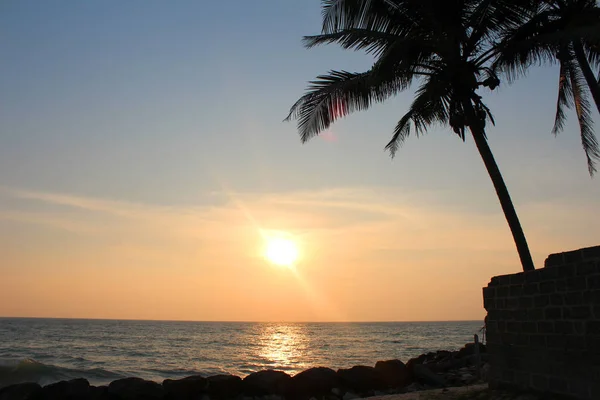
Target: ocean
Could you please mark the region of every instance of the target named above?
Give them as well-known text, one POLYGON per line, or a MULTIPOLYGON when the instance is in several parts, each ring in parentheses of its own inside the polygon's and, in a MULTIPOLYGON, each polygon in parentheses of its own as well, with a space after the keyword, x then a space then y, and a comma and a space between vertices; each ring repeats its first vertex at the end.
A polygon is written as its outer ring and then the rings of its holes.
POLYGON ((93 384, 100 385, 124 377, 135 376, 160 382, 167 378, 174 379, 196 374, 208 375, 226 373, 242 376, 263 369, 283 370, 292 375, 302 370, 315 366, 326 366, 334 369, 359 365, 374 365, 378 360, 399 359, 405 362, 423 353, 439 350, 455 350, 472 341, 483 325, 483 321, 450 322, 329 323, 274 323, 146 321, 0 318, 0 387, 19 382, 37 382, 43 385, 62 380, 84 377, 93 384))

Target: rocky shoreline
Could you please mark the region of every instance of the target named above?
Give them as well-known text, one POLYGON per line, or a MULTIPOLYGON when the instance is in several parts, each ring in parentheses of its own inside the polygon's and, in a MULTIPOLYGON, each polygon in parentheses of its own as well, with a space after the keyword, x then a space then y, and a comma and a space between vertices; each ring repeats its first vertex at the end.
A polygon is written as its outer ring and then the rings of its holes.
POLYGON ((218 375, 206 377, 198 375, 175 380, 165 379, 162 384, 133 377, 116 380, 105 386, 92 386, 84 379, 57 382, 43 387, 36 383, 22 383, 0 388, 0 400, 140 400, 145 399, 190 400, 350 400, 365 397, 412 392, 436 388, 463 386, 484 382, 487 369, 487 356, 484 345, 478 344, 478 352, 475 344, 468 344, 458 351, 440 351, 424 354, 405 363, 399 360, 378 361, 374 366, 356 366, 335 371, 325 367, 310 368, 293 376, 281 371, 269 370, 255 372, 243 378, 233 375, 218 375))

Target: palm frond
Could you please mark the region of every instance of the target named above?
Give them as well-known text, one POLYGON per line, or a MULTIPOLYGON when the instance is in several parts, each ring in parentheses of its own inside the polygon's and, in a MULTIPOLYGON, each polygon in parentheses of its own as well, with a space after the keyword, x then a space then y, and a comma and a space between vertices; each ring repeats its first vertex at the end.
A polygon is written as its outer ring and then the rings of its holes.
POLYGON ((355 28, 361 28, 379 31, 384 31, 397 25, 398 19, 394 24, 394 19, 400 15, 397 5, 391 0, 322 0, 322 13, 323 17, 322 30, 324 34, 337 32, 343 30, 355 28))
POLYGON ((364 110, 370 107, 373 103, 382 102, 407 87, 409 82, 398 77, 392 76, 387 79, 379 74, 375 74, 371 70, 364 73, 352 73, 345 71, 331 71, 325 75, 318 76, 315 81, 311 81, 306 94, 299 99, 291 108, 286 120, 297 119, 301 140, 305 142, 329 127, 334 121, 355 111, 364 110))
POLYGON ((508 74, 510 80, 524 74, 530 66, 537 64, 553 64, 557 49, 568 46, 574 41, 582 41, 587 44, 588 48, 600 44, 600 9, 592 1, 558 2, 554 0, 548 0, 540 3, 542 7, 534 13, 523 23, 502 33, 502 39, 499 47, 501 52, 494 64, 495 68, 508 74))
MULTIPOLYGON (((436 53, 436 43, 430 39, 417 36, 409 36, 395 41, 384 49, 379 56, 373 67, 379 74, 387 74, 391 73, 400 74, 409 74, 439 72, 440 69, 436 62, 435 51, 436 53)), ((409 79, 413 79, 410 75, 409 79)))
POLYGON ((377 55, 396 40, 398 40, 400 37, 394 34, 364 29, 352 28, 333 33, 308 36, 303 37, 303 41, 306 48, 311 48, 318 45, 336 43, 340 44, 343 49, 364 50, 368 53, 377 55))
POLYGON ((489 40, 496 39, 498 35, 523 26, 534 14, 535 7, 532 1, 498 0, 482 0, 474 2, 472 11, 469 13, 468 26, 472 27, 472 31, 469 38, 469 47, 472 48, 482 40, 489 40))
POLYGON ((386 150, 390 151, 391 156, 394 157, 397 151, 402 145, 413 130, 417 136, 425 132, 431 125, 436 123, 443 124, 447 123, 449 118, 450 98, 450 89, 446 84, 446 82, 435 77, 430 77, 416 90, 416 96, 407 113, 403 116, 395 127, 393 136, 386 146, 386 150))
POLYGON ((584 42, 584 45, 587 57, 589 61, 591 66, 595 68, 600 68, 600 45, 591 45, 587 43, 584 42))
POLYGON ((581 136, 582 146, 586 155, 589 173, 593 176, 596 171, 595 163, 600 159, 600 149, 592 127, 593 123, 592 121, 590 104, 585 87, 586 83, 579 68, 573 68, 569 70, 573 96, 573 100, 579 123, 581 136))
MULTIPOLYGON (((571 77, 571 70, 576 67, 571 59, 564 57, 563 58, 560 63, 558 91, 555 120, 552 130, 552 134, 556 135, 563 130, 566 120, 565 107, 570 109, 574 105, 573 100, 573 91, 571 77)), ((568 49, 563 49, 563 52, 568 52, 568 49)))

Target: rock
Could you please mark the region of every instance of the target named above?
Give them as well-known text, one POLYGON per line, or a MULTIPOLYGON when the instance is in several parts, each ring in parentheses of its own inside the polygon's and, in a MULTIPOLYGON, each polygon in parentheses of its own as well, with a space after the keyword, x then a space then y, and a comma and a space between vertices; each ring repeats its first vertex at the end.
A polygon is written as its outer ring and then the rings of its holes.
POLYGON ((273 394, 271 395, 267 395, 259 397, 260 399, 265 400, 284 400, 284 397, 280 395, 277 395, 273 394))
POLYGON ((31 399, 35 396, 39 395, 42 391, 42 387, 36 383, 21 383, 3 387, 5 388, 0 388, 0 400, 26 400, 31 399))
POLYGON ((89 400, 111 400, 116 398, 116 396, 114 395, 110 395, 108 392, 108 386, 97 386, 99 387, 90 386, 89 390, 88 399, 89 400))
POLYGON ((411 392, 422 390, 422 388, 420 384, 416 382, 414 382, 406 387, 405 386, 405 391, 410 393, 411 392))
POLYGON ((444 387, 446 384, 445 380, 440 376, 430 370, 426 365, 420 364, 415 364, 412 369, 416 380, 423 384, 431 385, 435 387, 444 387))
POLYGON ((197 400, 208 390, 209 383, 208 379, 198 375, 196 375, 176 380, 169 379, 163 380, 163 386, 165 393, 165 399, 197 400))
POLYGON ((490 364, 486 363, 481 367, 480 372, 480 377, 483 382, 488 382, 489 377, 490 373, 490 368, 491 368, 490 364))
POLYGON ((90 392, 90 387, 89 382, 85 379, 81 378, 67 381, 62 381, 48 385, 43 387, 41 395, 44 400, 79 400, 88 399, 90 392))
POLYGON ((355 366, 349 369, 341 369, 336 372, 343 386, 359 393, 363 393, 375 390, 385 389, 386 385, 379 371, 372 367, 364 366, 355 366))
POLYGON ((455 358, 451 358, 435 363, 430 363, 426 364, 431 371, 438 372, 445 372, 449 370, 452 370, 464 367, 468 362, 468 358, 461 358, 463 359, 455 358))
POLYGON ((116 380, 110 383, 108 387, 108 394, 117 396, 123 400, 139 400, 162 399, 164 394, 163 386, 156 382, 143 380, 145 379, 131 377, 133 378, 127 378, 116 380))
MULTIPOLYGON (((338 397, 342 397, 344 393, 343 392, 340 388, 333 388, 332 390, 331 388, 331 392, 334 396, 338 397)), ((337 375, 336 376, 337 378, 337 375)))
POLYGON ((378 361, 375 366, 375 370, 379 372, 386 386, 390 388, 396 388, 403 387, 410 383, 408 370, 406 366, 402 361, 398 360, 389 360, 385 361, 378 361))
MULTIPOLYGON (((468 343, 462 348, 458 351, 458 357, 460 358, 473 355, 475 354, 475 343, 468 343)), ((485 353, 486 353, 486 347, 483 343, 478 343, 479 347, 479 350, 480 354, 485 353)))
POLYGON ((252 373, 245 377, 242 385, 244 394, 251 396, 279 395, 283 395, 287 393, 291 383, 291 376, 282 371, 268 370, 261 371, 252 373))
POLYGON ((220 399, 227 399, 236 397, 242 393, 242 379, 238 376, 226 374, 222 374, 208 377, 209 384, 208 388, 208 392, 210 396, 220 399))
POLYGON ((352 392, 348 392, 344 394, 343 399, 344 400, 352 400, 360 398, 360 396, 352 392))
POLYGON ((340 383, 339 378, 335 371, 329 368, 321 367, 317 367, 308 369, 297 374, 292 377, 291 393, 292 397, 299 398, 307 398, 314 396, 320 397, 330 393, 335 389, 339 390, 341 396, 342 392, 339 388, 340 383))

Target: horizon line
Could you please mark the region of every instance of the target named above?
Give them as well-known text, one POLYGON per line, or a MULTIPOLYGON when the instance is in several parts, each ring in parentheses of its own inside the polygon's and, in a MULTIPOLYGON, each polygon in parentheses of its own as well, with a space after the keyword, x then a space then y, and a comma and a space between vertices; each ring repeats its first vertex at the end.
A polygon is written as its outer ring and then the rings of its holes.
POLYGON ((95 318, 73 317, 50 317, 28 316, 0 316, 0 319, 22 319, 55 320, 69 320, 92 321, 116 321, 139 322, 176 322, 199 323, 252 323, 256 324, 263 323, 277 323, 282 324, 286 323, 295 324, 316 324, 320 323, 333 324, 341 324, 396 323, 433 323, 456 322, 480 322, 484 323, 484 319, 460 320, 414 320, 410 321, 406 320, 376 320, 370 321, 366 320, 360 321, 290 321, 281 320, 279 321, 273 320, 256 321, 240 320, 183 320, 155 319, 116 318, 95 318))

